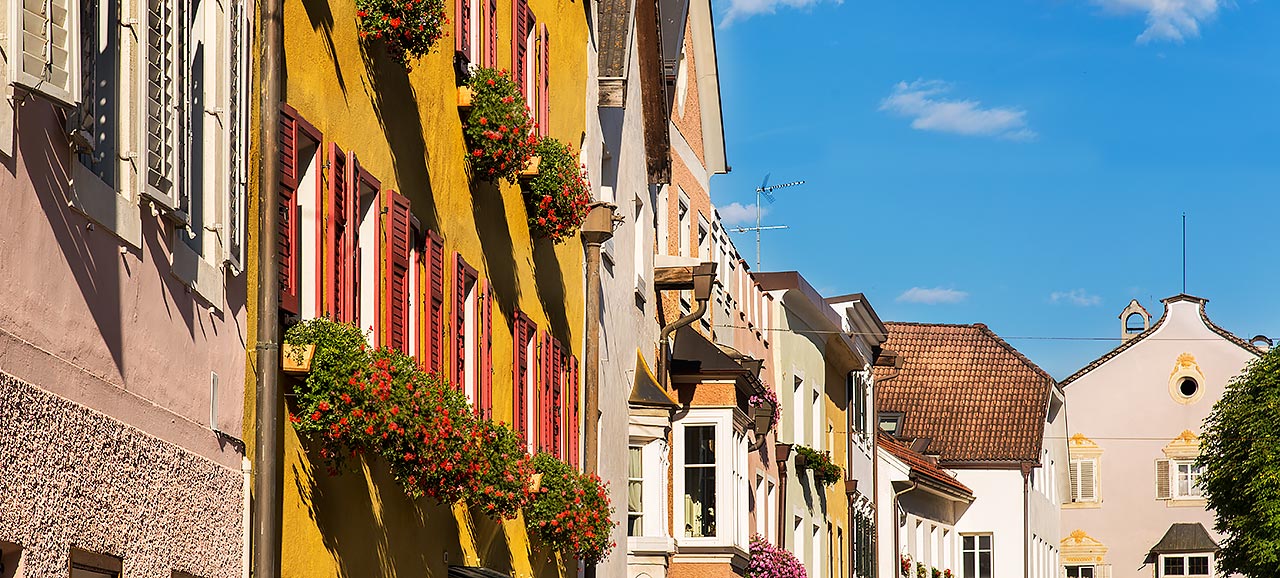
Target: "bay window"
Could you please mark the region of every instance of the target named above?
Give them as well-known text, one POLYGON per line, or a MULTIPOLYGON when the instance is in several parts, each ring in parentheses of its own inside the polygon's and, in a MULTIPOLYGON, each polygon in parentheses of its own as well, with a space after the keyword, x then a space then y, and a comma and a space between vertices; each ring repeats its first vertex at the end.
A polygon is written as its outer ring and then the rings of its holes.
POLYGON ((736 415, 733 408, 692 409, 675 423, 675 517, 678 541, 686 546, 738 547, 745 551, 748 542, 747 509, 748 482, 746 477, 748 441, 745 435, 746 417, 736 415))

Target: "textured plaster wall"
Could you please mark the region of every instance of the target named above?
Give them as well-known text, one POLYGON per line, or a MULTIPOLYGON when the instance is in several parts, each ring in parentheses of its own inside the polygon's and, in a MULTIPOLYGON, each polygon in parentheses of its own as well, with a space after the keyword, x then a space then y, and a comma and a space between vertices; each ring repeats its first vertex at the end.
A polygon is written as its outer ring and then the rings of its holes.
POLYGON ((975 500, 956 525, 956 531, 961 534, 980 533, 993 533, 993 576, 1023 576, 1024 535, 1023 520, 1023 477, 1017 467, 1013 469, 997 470, 952 470, 956 478, 963 484, 972 490, 975 500))
POLYGON ((16 543, 23 548, 18 576, 25 578, 66 577, 70 547, 122 558, 124 575, 133 578, 169 578, 175 569, 202 578, 234 578, 241 575, 242 526, 242 473, 185 451, 102 414, 0 372, 0 540, 16 543))

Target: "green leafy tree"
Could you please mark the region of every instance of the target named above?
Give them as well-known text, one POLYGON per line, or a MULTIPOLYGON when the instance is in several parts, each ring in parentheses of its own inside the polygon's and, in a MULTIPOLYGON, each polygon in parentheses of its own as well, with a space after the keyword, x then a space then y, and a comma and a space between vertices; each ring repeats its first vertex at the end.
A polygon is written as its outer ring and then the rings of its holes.
POLYGON ((1203 467, 1200 484, 1208 506, 1215 514, 1215 530, 1226 535, 1218 561, 1218 570, 1225 575, 1237 573, 1256 578, 1280 576, 1280 347, 1248 365, 1242 373, 1232 380, 1206 420, 1198 465, 1203 467))

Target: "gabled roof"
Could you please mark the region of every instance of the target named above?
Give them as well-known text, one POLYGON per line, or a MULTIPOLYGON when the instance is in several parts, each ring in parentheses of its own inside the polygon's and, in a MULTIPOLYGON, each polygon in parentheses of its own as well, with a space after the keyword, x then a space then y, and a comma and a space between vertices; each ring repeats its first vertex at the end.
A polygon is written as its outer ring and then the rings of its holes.
POLYGON ((1205 309, 1208 299, 1185 294, 1178 294, 1160 301, 1166 306, 1164 311, 1159 319, 1147 330, 1125 341, 1120 345, 1098 358, 1063 380, 1058 385, 1064 387, 1132 347, 1158 330, 1169 316, 1169 304, 1175 302, 1186 301, 1198 303, 1201 320, 1211 331, 1232 343, 1259 357, 1263 356, 1265 352, 1245 340, 1214 324, 1207 316, 1205 309))
POLYGON ((1038 464, 1050 389, 1055 384, 1051 376, 982 324, 962 325, 888 322, 889 337, 884 346, 899 352, 903 362, 901 369, 875 367, 878 411, 904 413, 899 435, 906 438, 928 438, 932 441, 929 450, 938 452, 943 464, 975 463, 1038 464))
POLYGON ((909 467, 911 478, 922 478, 926 481, 939 485, 969 499, 973 499, 973 494, 970 489, 920 453, 914 451, 904 444, 894 439, 885 432, 877 432, 877 444, 909 467))

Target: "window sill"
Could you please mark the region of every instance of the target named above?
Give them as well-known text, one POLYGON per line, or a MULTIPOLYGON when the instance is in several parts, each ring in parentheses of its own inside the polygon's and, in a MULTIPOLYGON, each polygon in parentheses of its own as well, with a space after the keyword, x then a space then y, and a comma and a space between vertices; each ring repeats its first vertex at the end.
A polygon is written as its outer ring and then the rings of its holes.
POLYGON ((643 555, 664 555, 669 554, 675 551, 675 544, 673 539, 664 537, 650 536, 636 536, 627 538, 627 546, 628 554, 643 555))
POLYGON ((107 230, 135 249, 141 249, 141 215, 139 205, 110 187, 79 162, 73 159, 72 180, 73 186, 69 188, 69 201, 71 208, 107 230))
POLYGON ((1100 501, 1095 501, 1091 502, 1071 502, 1062 504, 1062 509, 1097 509, 1101 508, 1103 503, 1100 501))
POLYGON ((1196 508, 1203 509, 1207 507, 1207 501, 1203 498, 1173 498, 1166 501, 1166 507, 1171 508, 1196 508))

